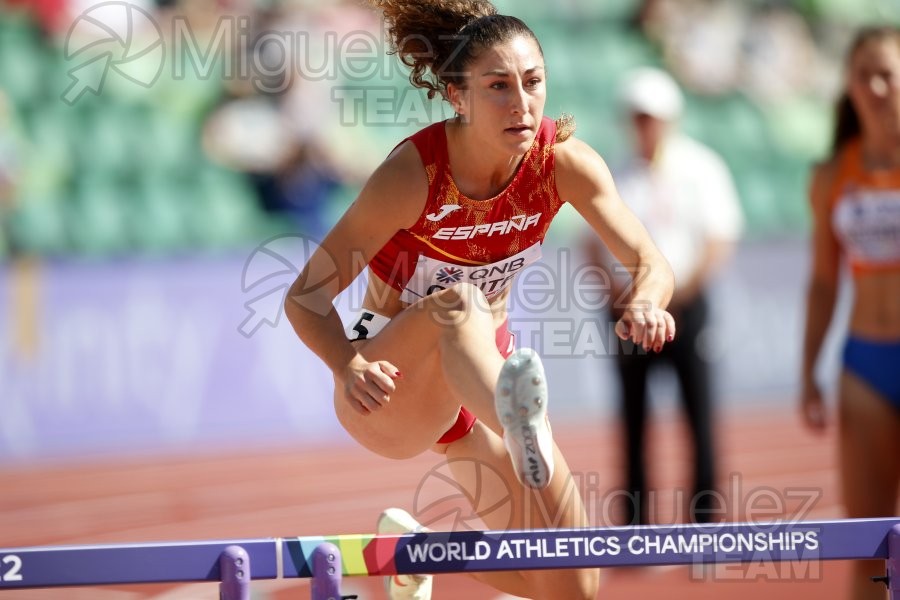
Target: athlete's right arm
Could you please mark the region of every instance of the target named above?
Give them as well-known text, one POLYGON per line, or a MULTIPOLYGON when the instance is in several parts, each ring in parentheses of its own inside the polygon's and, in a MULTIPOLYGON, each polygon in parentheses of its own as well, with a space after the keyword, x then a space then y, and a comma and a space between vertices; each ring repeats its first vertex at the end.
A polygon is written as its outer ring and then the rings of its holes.
POLYGON ((818 165, 813 172, 810 190, 810 199, 812 211, 812 264, 806 302, 806 318, 802 362, 800 410, 804 422, 813 429, 822 429, 826 423, 822 393, 815 379, 815 366, 834 311, 838 286, 840 255, 840 249, 831 226, 831 192, 834 176, 834 163, 818 165))
POLYGON ((322 242, 289 290, 285 303, 285 312, 299 338, 326 364, 355 400, 354 408, 363 413, 376 408, 389 399, 397 369, 384 361, 369 364, 345 337, 342 322, 333 305, 334 298, 350 285, 372 258, 398 230, 412 226, 423 211, 428 191, 428 183, 419 154, 411 142, 406 142, 396 149, 376 170, 364 186, 356 200, 322 242))

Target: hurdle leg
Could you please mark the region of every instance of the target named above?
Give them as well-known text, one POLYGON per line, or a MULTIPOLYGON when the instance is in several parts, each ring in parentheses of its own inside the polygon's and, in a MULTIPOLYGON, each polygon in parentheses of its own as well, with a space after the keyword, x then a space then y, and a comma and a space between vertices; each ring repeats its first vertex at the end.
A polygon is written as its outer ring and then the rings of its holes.
POLYGON ((312 566, 313 576, 311 586, 311 594, 312 600, 342 600, 341 586, 342 566, 340 550, 335 545, 326 542, 318 545, 312 555, 312 566))
POLYGON ((219 557, 219 564, 221 576, 220 591, 220 600, 250 600, 250 562, 248 553, 240 546, 233 545, 226 548, 219 557))
POLYGON ((888 587, 890 596, 890 600, 900 600, 900 525, 895 525, 888 534, 888 550, 887 567, 888 587))

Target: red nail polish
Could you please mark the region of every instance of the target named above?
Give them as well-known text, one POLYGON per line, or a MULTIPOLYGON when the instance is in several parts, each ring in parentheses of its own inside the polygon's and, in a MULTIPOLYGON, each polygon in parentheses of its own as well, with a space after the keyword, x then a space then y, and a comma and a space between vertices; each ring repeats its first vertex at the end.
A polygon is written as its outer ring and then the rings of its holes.
POLYGON ((395 374, 396 377, 398 378, 402 378, 402 375, 400 371, 397 371, 395 374))

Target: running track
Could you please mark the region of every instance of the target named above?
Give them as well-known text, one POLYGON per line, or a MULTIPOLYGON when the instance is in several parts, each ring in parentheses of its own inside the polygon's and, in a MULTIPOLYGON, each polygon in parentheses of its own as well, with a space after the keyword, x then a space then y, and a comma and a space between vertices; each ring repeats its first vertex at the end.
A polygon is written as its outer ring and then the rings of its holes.
MULTIPOLYGON (((429 454, 406 462, 387 461, 350 445, 326 448, 305 446, 254 451, 244 455, 135 458, 70 465, 0 467, 0 547, 51 544, 70 544, 234 538, 371 532, 380 509, 394 504, 411 510, 422 475, 439 464, 438 456, 429 454)), ((836 484, 834 431, 819 437, 802 430, 793 411, 774 412, 769 402, 764 409, 746 409, 721 415, 718 431, 721 488, 725 494, 728 520, 762 520, 780 515, 808 519, 841 518, 836 484), (753 507, 746 504, 755 491, 757 500, 753 507)), ((815 598, 842 599, 848 573, 847 562, 830 562, 799 571, 796 565, 755 565, 710 567, 705 575, 682 567, 608 571, 599 598, 612 600, 661 596, 673 599, 815 598)), ((557 422, 553 430, 574 472, 581 474, 590 515, 595 524, 603 524, 620 467, 615 424, 607 422, 575 426, 557 422)), ((683 443, 682 423, 675 421, 655 424, 649 456, 655 466, 654 482, 658 489, 659 522, 670 523, 679 520, 672 488, 685 485, 690 457, 683 443)), ((218 598, 215 584, 191 584, 0 592, 0 600, 64 598, 74 600, 174 600, 218 598)), ((444 576, 435 583, 435 600, 499 597, 462 576, 444 576)), ((260 582, 253 585, 256 599, 280 600, 308 598, 305 582, 260 582)), ((358 579, 347 582, 344 593, 359 593, 363 600, 383 598, 378 580, 358 579)))

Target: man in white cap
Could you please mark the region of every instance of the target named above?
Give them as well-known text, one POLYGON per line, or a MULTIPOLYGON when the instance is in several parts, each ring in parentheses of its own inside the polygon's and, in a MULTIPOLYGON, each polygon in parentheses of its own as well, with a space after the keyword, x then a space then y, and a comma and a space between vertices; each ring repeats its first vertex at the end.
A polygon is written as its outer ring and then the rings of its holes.
MULTIPOLYGON (((743 218, 733 180, 723 160, 709 148, 677 131, 685 101, 676 83, 666 72, 653 68, 640 68, 629 74, 621 89, 620 102, 634 137, 634 154, 624 166, 613 173, 620 195, 647 228, 675 272, 676 290, 669 308, 676 320, 678 336, 658 354, 645 352, 627 343, 614 351, 622 389, 622 416, 625 427, 626 481, 625 523, 645 523, 657 520, 659 507, 649 506, 644 457, 648 371, 659 363, 673 366, 679 382, 682 401, 690 423, 694 453, 694 494, 685 508, 694 522, 707 522, 722 511, 715 506, 715 462, 712 429, 712 400, 708 348, 702 341, 708 310, 705 290, 715 274, 727 262, 743 228, 743 218)), ((609 269, 612 260, 595 237, 588 247, 594 261, 609 269)), ((626 298, 619 290, 614 290, 613 299, 626 298)), ((624 307, 612 306, 613 318, 624 307)))

